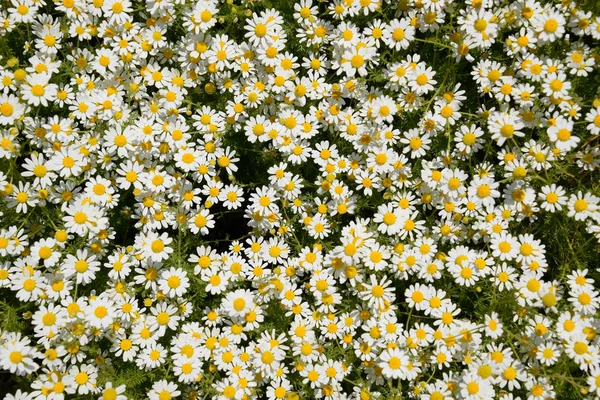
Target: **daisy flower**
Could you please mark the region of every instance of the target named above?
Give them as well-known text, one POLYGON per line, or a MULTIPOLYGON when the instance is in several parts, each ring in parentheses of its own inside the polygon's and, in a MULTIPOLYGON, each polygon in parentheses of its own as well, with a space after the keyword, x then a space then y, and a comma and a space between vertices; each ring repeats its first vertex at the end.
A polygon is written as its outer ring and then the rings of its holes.
POLYGON ((517 279, 516 270, 505 263, 492 267, 492 272, 491 276, 493 277, 494 284, 497 285, 499 291, 510 290, 513 288, 516 280, 517 279))
POLYGON ((403 209, 395 207, 390 202, 379 206, 373 220, 374 222, 379 224, 377 230, 383 234, 394 235, 400 232, 405 221, 408 217, 408 212, 403 209))
POLYGON ((403 138, 400 139, 400 142, 406 145, 403 150, 404 154, 410 152, 410 158, 418 158, 423 157, 430 148, 429 144, 431 143, 430 137, 427 133, 421 134, 418 129, 414 128, 403 134, 403 138))
POLYGON ((28 76, 26 82, 21 87, 21 96, 28 103, 34 106, 42 105, 42 106, 47 107, 49 102, 54 101, 57 91, 57 84, 49 84, 50 74, 46 73, 37 73, 28 76))
POLYGON ((431 67, 427 67, 419 65, 417 67, 411 74, 412 79, 410 79, 408 83, 410 88, 418 95, 422 95, 428 93, 434 89, 434 85, 437 84, 437 81, 433 79, 436 73, 431 67))
POLYGON ((116 315, 115 310, 114 303, 104 296, 100 296, 89 300, 89 303, 86 308, 85 313, 91 325, 100 329, 106 329, 112 324, 116 315))
POLYGON ((34 207, 38 204, 39 200, 34 195, 34 193, 31 187, 31 183, 27 182, 19 182, 17 187, 13 187, 13 191, 10 198, 9 197, 8 207, 14 208, 17 213, 27 213, 28 207, 34 207))
POLYGON ((175 383, 165 380, 159 380, 152 385, 152 389, 148 392, 148 396, 150 400, 159 400, 170 399, 178 397, 181 393, 175 383))
POLYGON ((73 176, 77 176, 81 174, 83 168, 86 164, 83 154, 73 147, 63 147, 60 151, 55 153, 53 157, 48 162, 47 166, 49 170, 58 172, 59 176, 65 178, 73 176))
POLYGON ((557 185, 553 183, 554 184, 543 186, 538 196, 541 201, 541 208, 547 211, 552 212, 560 211, 562 207, 567 205, 567 201, 566 192, 562 187, 557 185))
POLYGON ((189 280, 185 271, 180 268, 171 267, 169 270, 163 269, 161 272, 161 277, 158 282, 159 288, 162 293, 169 297, 182 297, 190 286, 189 280))
POLYGON ((395 298, 393 288, 389 288, 392 282, 385 277, 378 283, 375 275, 370 275, 370 284, 364 284, 365 291, 361 292, 362 298, 371 307, 382 309, 385 307, 386 302, 389 303, 393 302, 395 298))
POLYGON ((477 400, 485 398, 493 398, 495 394, 494 388, 489 381, 483 379, 478 375, 471 372, 464 375, 461 380, 459 386, 460 393, 462 397, 466 400, 477 400))
POLYGON ((572 193, 567 204, 568 212, 568 217, 574 217, 578 221, 583 221, 588 218, 592 218, 596 220, 600 219, 598 215, 598 204, 600 199, 588 192, 584 194, 579 190, 576 195, 572 193))
POLYGON ((580 138, 572 134, 574 125, 573 121, 568 120, 562 117, 558 117, 553 125, 549 127, 547 131, 550 141, 554 142, 556 148, 562 151, 566 152, 570 151, 575 148, 580 141, 580 138))
POLYGON ((514 137, 523 137, 525 134, 521 131, 525 126, 521 120, 521 118, 516 110, 509 109, 505 112, 492 112, 488 120, 488 129, 493 134, 491 138, 497 142, 498 146, 502 146, 505 142, 505 141, 514 137))
POLYGON ((549 7, 534 16, 532 23, 533 27, 538 34, 538 40, 542 43, 555 41, 564 35, 566 22, 564 15, 558 11, 549 7))
POLYGON ((397 50, 406 49, 414 39, 415 31, 414 27, 411 25, 409 20, 403 18, 399 20, 395 19, 391 20, 385 27, 383 30, 383 36, 382 38, 384 42, 390 49, 397 50))
POLYGON ((410 363, 408 355, 403 351, 398 348, 392 348, 394 349, 385 350, 379 357, 379 365, 382 370, 382 374, 389 379, 405 379, 407 372, 406 370, 410 363))
POLYGON ((23 116, 26 109, 25 105, 19 102, 17 97, 11 94, 0 94, 0 124, 5 125, 13 125, 15 121, 20 119, 23 116))
POLYGON ((491 247, 493 256, 498 258, 502 261, 509 261, 514 259, 518 256, 519 252, 519 244, 518 239, 503 231, 500 235, 494 235, 491 240, 491 247))
POLYGON ((43 356, 30 346, 30 338, 21 338, 21 333, 15 333, 12 340, 5 340, 0 348, 0 365, 3 369, 19 376, 26 376, 38 370, 39 366, 34 360, 35 359, 43 356))
POLYGON ((113 387, 113 382, 107 382, 102 386, 104 386, 102 390, 100 400, 126 400, 128 396, 124 395, 127 385, 123 384, 117 387, 113 387))
POLYGON ((146 235, 143 235, 136 238, 136 242, 138 242, 144 258, 148 258, 153 261, 158 262, 167 259, 174 249, 168 246, 173 242, 173 239, 169 237, 167 233, 163 233, 160 235, 154 232, 150 232, 146 235))
POLYGON ((244 317, 254 306, 254 299, 250 291, 243 290, 236 290, 236 291, 228 293, 225 298, 222 305, 224 309, 229 315, 234 316, 244 317))
POLYGON ((214 228, 215 224, 214 217, 210 213, 209 209, 203 208, 194 215, 188 220, 188 226, 191 232, 195 234, 207 235, 210 229, 214 228))

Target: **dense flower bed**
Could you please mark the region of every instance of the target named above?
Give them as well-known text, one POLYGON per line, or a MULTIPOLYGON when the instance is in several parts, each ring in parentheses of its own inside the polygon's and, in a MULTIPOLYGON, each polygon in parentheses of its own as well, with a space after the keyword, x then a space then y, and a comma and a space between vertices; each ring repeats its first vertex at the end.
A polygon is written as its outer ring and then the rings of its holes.
POLYGON ((278 0, 4 0, 0 2, 0 326, 0 376, 4 399, 256 399, 505 399, 600 398, 599 293, 597 289, 600 231, 600 91, 600 19, 573 1, 425 0, 278 0))

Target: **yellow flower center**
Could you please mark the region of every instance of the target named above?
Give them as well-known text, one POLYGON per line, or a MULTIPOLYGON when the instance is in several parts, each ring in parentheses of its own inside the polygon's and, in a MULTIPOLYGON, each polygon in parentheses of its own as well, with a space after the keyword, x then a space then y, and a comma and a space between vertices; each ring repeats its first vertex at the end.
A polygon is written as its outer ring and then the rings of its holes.
POLYGON ((163 242, 161 242, 163 241, 158 239, 158 240, 153 241, 151 245, 151 248, 154 253, 159 253, 163 251, 165 246, 163 242))
POLYGON ((400 368, 401 364, 401 360, 397 357, 392 357, 388 362, 389 367, 394 370, 400 368))
POLYGON ((486 29, 488 24, 486 20, 482 19, 479 19, 475 22, 474 27, 477 31, 482 32, 486 29))
POLYGON ((554 19, 550 19, 544 23, 544 31, 548 33, 554 33, 558 28, 558 22, 554 19))
POLYGON ((80 372, 76 375, 75 380, 78 385, 81 385, 86 384, 89 378, 87 373, 83 372, 80 372))
POLYGON ((14 110, 14 108, 11 104, 7 103, 3 103, 0 107, 0 113, 4 116, 6 117, 11 116, 14 110))
POLYGON ((573 348, 576 354, 581 355, 582 355, 588 352, 588 346, 586 343, 579 341, 575 343, 573 348))
POLYGON ((239 298, 234 300, 233 305, 234 309, 239 312, 243 310, 244 309, 246 305, 246 301, 242 298, 239 298))

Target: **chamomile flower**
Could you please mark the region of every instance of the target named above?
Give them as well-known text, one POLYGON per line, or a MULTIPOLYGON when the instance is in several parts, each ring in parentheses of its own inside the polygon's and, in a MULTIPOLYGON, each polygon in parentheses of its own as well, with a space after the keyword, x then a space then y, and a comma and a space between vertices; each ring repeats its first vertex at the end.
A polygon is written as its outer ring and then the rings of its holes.
POLYGON ((516 238, 505 232, 503 232, 497 236, 493 236, 491 241, 492 255, 499 258, 500 260, 505 261, 505 260, 509 261, 516 258, 519 253, 519 244, 517 238, 516 238))
POLYGON ((461 380, 459 386, 461 396, 465 399, 469 400, 473 400, 493 397, 495 393, 494 389, 491 383, 487 380, 482 379, 480 376, 473 373, 467 373, 461 380))
POLYGON ((191 232, 196 234, 200 233, 200 234, 204 235, 208 234, 210 229, 214 228, 215 224, 214 217, 210 213, 209 209, 203 208, 190 217, 188 224, 191 232))
POLYGON ((567 355, 574 361, 579 364, 590 363, 592 359, 593 352, 597 350, 594 345, 591 345, 587 340, 584 334, 577 334, 572 337, 568 339, 566 344, 564 348, 567 355))
POLYGON ((409 87, 419 95, 426 94, 433 90, 434 86, 437 82, 434 78, 436 72, 430 67, 419 66, 411 73, 412 79, 408 81, 409 87))
POLYGON ((61 257, 61 254, 58 247, 55 239, 51 238, 46 238, 35 242, 31 248, 31 256, 34 260, 38 260, 48 267, 52 267, 58 263, 61 257))
POLYGON ((310 236, 316 239, 323 239, 327 237, 331 233, 330 225, 325 217, 321 215, 318 215, 312 218, 307 228, 308 232, 310 236))
POLYGON ((536 0, 517 0, 507 5, 485 0, 458 7, 443 1, 336 0, 329 5, 301 0, 282 8, 253 9, 246 0, 225 9, 216 1, 148 0, 139 11, 130 0, 54 1, 10 0, 0 12, 0 34, 13 39, 29 28, 32 38, 8 42, 0 72, 0 147, 0 197, 3 226, 0 230, 0 282, 8 304, 23 302, 21 320, 0 332, 0 367, 32 388, 7 397, 61 399, 66 395, 124 400, 126 388, 106 379, 106 368, 147 374, 142 394, 157 400, 203 396, 207 388, 218 399, 320 397, 330 399, 392 396, 385 387, 390 378, 416 382, 395 392, 427 399, 548 398, 564 396, 564 385, 555 388, 540 375, 557 368, 587 377, 591 396, 598 391, 597 313, 600 301, 590 257, 578 257, 579 268, 558 278, 551 274, 562 241, 543 240, 556 221, 579 225, 586 239, 570 241, 574 251, 591 249, 600 232, 595 188, 572 190, 580 178, 590 182, 600 162, 595 135, 600 132, 594 73, 598 66, 592 40, 600 38, 599 18, 570 4, 541 5, 536 0), (438 51, 445 47, 465 68, 446 67, 438 51), (500 301, 505 309, 481 312, 482 298, 500 301), (212 243, 190 247, 199 238, 212 243), (209 305, 197 311, 204 294, 209 305), (263 330, 275 320, 278 330, 263 330), (506 343, 518 337, 515 349, 506 343))
POLYGON ((55 153, 53 157, 48 162, 48 169, 57 172, 60 177, 67 178, 71 176, 76 176, 80 175, 86 163, 83 154, 79 151, 72 147, 63 147, 59 152, 55 153))
POLYGON ((158 234, 153 232, 151 232, 146 235, 138 237, 137 240, 140 244, 140 248, 144 257, 156 262, 159 262, 169 257, 173 250, 169 245, 173 242, 173 239, 169 237, 167 233, 158 234))
POLYGON ((409 217, 406 211, 400 208, 395 207, 389 203, 378 207, 378 209, 373 221, 378 224, 378 231, 384 234, 390 235, 394 235, 400 232, 405 220, 409 217))
POLYGON ((62 34, 58 25, 47 24, 42 27, 36 33, 38 37, 35 41, 36 48, 40 50, 40 52, 50 55, 56 54, 61 47, 62 34))
POLYGON ((20 102, 17 97, 11 94, 2 94, 0 97, 0 124, 5 125, 12 125, 15 121, 20 119, 23 115, 26 109, 25 105, 20 102))
POLYGON ((555 145, 557 149, 567 152, 571 150, 580 142, 580 138, 572 134, 573 133, 574 122, 561 117, 556 118, 556 123, 549 127, 547 132, 549 138, 555 145))
POLYGON ((392 302, 396 298, 393 291, 390 287, 391 281, 385 279, 385 277, 380 281, 382 282, 377 282, 375 275, 370 275, 370 284, 365 284, 365 290, 361 293, 363 300, 367 302, 371 307, 379 308, 383 308, 386 302, 392 302))
POLYGON ((389 22, 383 31, 382 41, 391 49, 396 50, 406 49, 414 38, 415 32, 414 28, 407 19, 402 18, 401 20, 395 19, 389 22))
POLYGON ((547 341, 538 346, 538 350, 536 354, 536 358, 538 359, 540 363, 544 365, 549 366, 553 365, 557 361, 559 356, 561 355, 561 351, 559 347, 554 343, 550 341, 547 341))
POLYGON ((112 382, 105 383, 103 388, 101 397, 98 399, 103 400, 112 400, 110 399, 119 400, 126 400, 128 396, 124 395, 126 389, 126 385, 124 384, 117 387, 114 387, 112 382))
POLYGON ((64 261, 64 273, 66 277, 74 277, 77 284, 85 285, 93 281, 96 276, 96 274, 100 269, 100 262, 96 260, 96 256, 83 250, 77 250, 76 255, 67 255, 64 261))
POLYGON ((150 328, 157 331, 158 335, 161 336, 166 332, 167 328, 174 331, 177 327, 181 318, 180 316, 176 314, 178 310, 175 306, 164 302, 160 302, 154 307, 150 309, 152 315, 149 319, 148 323, 150 328))
POLYGON ((38 199, 34 195, 30 182, 21 182, 14 189, 12 195, 9 200, 8 205, 10 208, 14 208, 17 213, 25 213, 28 211, 28 207, 34 207, 38 203, 38 199))
POLYGON ((37 15, 39 7, 39 5, 32 1, 24 0, 12 0, 11 3, 12 7, 7 10, 11 15, 11 19, 18 23, 18 22, 25 23, 32 23, 37 15))
POLYGON ((90 299, 85 311, 91 325, 97 328, 102 329, 108 328, 113 322, 116 315, 114 305, 107 297, 97 297, 93 299, 90 299))
POLYGON ((550 212, 554 212, 562 209, 563 206, 566 206, 567 202, 566 191, 562 187, 555 184, 551 184, 542 187, 540 192, 538 196, 542 202, 541 205, 542 209, 550 212))
POLYGON ((569 218, 574 216, 575 220, 581 221, 590 218, 599 219, 598 214, 598 204, 600 199, 588 192, 584 194, 580 191, 577 192, 579 193, 571 195, 567 204, 569 218))
POLYGON ((503 325, 499 318, 499 316, 495 311, 490 314, 486 314, 485 319, 485 334, 493 339, 498 339, 503 333, 503 325))
POLYGON ((488 120, 488 127, 492 135, 492 139, 496 140, 498 146, 502 146, 505 142, 505 141, 515 137, 521 137, 525 135, 521 130, 525 127, 518 113, 514 110, 508 110, 505 112, 495 112, 491 114, 488 120))
POLYGON ((399 378, 404 379, 407 374, 407 367, 411 364, 408 355, 403 351, 397 348, 384 351, 379 357, 379 364, 382 369, 382 374, 389 379, 397 379, 399 378))
POLYGON ((32 373, 39 369, 39 365, 34 360, 34 358, 38 358, 38 353, 34 348, 30 346, 30 340, 27 338, 21 338, 21 334, 19 332, 13 340, 4 341, 3 345, 0 348, 0 365, 3 369, 20 376, 24 376, 32 373))
POLYGON ((564 34, 565 30, 566 20, 562 13, 554 9, 548 7, 544 11, 537 14, 533 19, 532 23, 538 35, 538 39, 542 42, 551 42, 555 41, 564 34))
POLYGON ((516 280, 517 279, 516 270, 505 263, 492 267, 492 274, 494 282, 497 286, 499 291, 510 290, 513 288, 516 280))
POLYGON ((464 21, 465 29, 470 36, 472 36, 476 43, 483 48, 488 48, 493 44, 498 32, 498 23, 495 15, 491 11, 484 9, 477 10, 474 10, 462 20, 464 21))
POLYGON ((445 193, 452 198, 456 198, 460 196, 465 193, 467 189, 464 185, 464 182, 466 182, 468 175, 462 171, 458 169, 444 169, 442 173, 441 183, 443 186, 445 193))
POLYGON ((410 152, 410 158, 418 158, 423 157, 430 148, 431 139, 427 133, 422 134, 416 129, 412 129, 402 135, 405 136, 399 141, 407 146, 403 150, 404 154, 410 152))
POLYGON ((165 380, 159 380, 152 385, 152 389, 148 392, 148 396, 150 400, 155 400, 170 399, 178 397, 181 393, 175 383, 165 380))
POLYGON ((229 315, 234 316, 238 316, 243 317, 252 309, 254 305, 254 301, 253 297, 250 292, 243 290, 238 290, 228 293, 225 297, 223 305, 225 310, 229 315))
POLYGON ((170 268, 169 270, 163 269, 161 272, 161 277, 158 282, 159 288, 163 294, 169 297, 179 297, 183 296, 186 292, 190 285, 189 280, 185 271, 179 268, 170 268))
POLYGON ((38 73, 28 76, 26 83, 21 86, 21 95, 23 99, 33 106, 38 106, 40 105, 46 107, 50 102, 54 100, 57 92, 57 85, 49 83, 50 77, 50 73, 38 73))

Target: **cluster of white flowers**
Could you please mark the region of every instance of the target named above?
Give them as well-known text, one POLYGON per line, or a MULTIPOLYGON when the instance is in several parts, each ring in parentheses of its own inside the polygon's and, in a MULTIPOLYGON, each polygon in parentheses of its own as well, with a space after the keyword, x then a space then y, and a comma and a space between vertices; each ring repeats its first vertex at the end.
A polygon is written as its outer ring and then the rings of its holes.
POLYGON ((568 243, 572 251, 600 240, 598 183, 600 118, 598 78, 600 19, 568 2, 545 5, 535 0, 399 0, 274 1, 160 0, 7 0, 0 10, 0 157, 0 308, 19 310, 24 331, 0 330, 0 368, 11 373, 18 385, 5 399, 52 400, 91 395, 102 400, 148 399, 389 399, 406 394, 427 400, 460 399, 542 400, 556 397, 556 383, 600 399, 600 294, 586 265, 562 265, 548 250, 536 226, 549 218, 579 228, 588 243, 568 243), (237 215, 243 226, 227 226, 226 215, 237 215))

